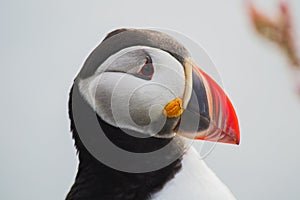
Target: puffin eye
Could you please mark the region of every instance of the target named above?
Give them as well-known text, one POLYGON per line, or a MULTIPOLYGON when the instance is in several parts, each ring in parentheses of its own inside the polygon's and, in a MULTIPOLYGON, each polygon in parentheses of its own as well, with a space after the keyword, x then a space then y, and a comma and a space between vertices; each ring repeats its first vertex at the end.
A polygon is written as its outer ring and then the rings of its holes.
POLYGON ((149 55, 148 57, 147 55, 146 60, 143 66, 138 73, 138 76, 139 74, 141 78, 146 78, 144 79, 150 80, 152 77, 154 72, 154 68, 151 57, 149 55))

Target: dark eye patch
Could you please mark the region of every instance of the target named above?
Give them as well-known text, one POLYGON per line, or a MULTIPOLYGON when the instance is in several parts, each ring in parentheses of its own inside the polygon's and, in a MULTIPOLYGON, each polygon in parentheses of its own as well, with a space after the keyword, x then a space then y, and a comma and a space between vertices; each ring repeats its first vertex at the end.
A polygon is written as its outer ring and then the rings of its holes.
POLYGON ((138 73, 139 77, 149 80, 151 79, 154 73, 154 68, 151 57, 149 55, 148 57, 147 55, 146 60, 143 66, 138 73))
POLYGON ((141 70, 142 75, 146 76, 150 76, 153 75, 154 69, 152 64, 147 64, 143 66, 141 70))

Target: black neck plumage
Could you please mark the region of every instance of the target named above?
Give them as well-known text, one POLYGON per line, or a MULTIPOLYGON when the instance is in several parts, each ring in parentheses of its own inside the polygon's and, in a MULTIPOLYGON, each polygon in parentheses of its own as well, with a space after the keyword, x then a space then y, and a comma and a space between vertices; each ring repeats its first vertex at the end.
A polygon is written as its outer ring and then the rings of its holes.
MULTIPOLYGON (((176 173, 180 170, 181 166, 181 157, 180 157, 164 168, 154 171, 143 173, 131 173, 119 171, 103 164, 92 156, 82 143, 80 139, 74 123, 72 108, 72 98, 69 99, 69 114, 71 122, 71 130, 75 141, 75 145, 78 151, 79 163, 78 170, 75 181, 71 189, 66 198, 68 200, 77 200, 81 199, 98 200, 145 200, 150 198, 151 194, 162 189, 166 182, 173 178, 176 173)), ((98 117, 99 124, 104 131, 107 137, 116 145, 126 150, 134 152, 150 152, 160 148, 169 143, 173 139, 166 139, 150 137, 151 138, 136 138, 124 133, 121 129, 111 126, 98 117)), ((71 88, 70 97, 72 96, 72 90, 71 88)))

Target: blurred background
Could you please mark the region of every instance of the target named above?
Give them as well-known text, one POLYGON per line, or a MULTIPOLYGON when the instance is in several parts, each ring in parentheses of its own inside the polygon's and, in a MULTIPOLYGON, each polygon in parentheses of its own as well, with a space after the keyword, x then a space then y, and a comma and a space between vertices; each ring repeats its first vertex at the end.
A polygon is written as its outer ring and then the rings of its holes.
MULTIPOLYGON (((69 130, 69 122, 67 114, 68 93, 73 80, 88 55, 110 30, 123 27, 159 27, 179 31, 203 46, 215 63, 220 74, 225 88, 238 113, 241 129, 241 144, 237 146, 218 144, 212 153, 204 160, 229 187, 238 199, 244 200, 263 199, 300 199, 299 181, 300 175, 300 122, 300 96, 296 93, 288 61, 276 46, 259 37, 254 30, 244 0, 223 1, 219 0, 205 1, 161 1, 156 0, 148 1, 91 1, 54 0, 50 1, 27 0, 29 1, 14 0, 8 1, 0 0, 0 67, 1 71, 0 86, 1 95, 0 108, 1 113, 0 118, 0 199, 64 199, 74 180, 78 161, 69 130)), ((253 2, 261 9, 272 15, 278 11, 278 0, 268 1, 258 0, 253 2)), ((290 0, 290 5, 299 41, 300 25, 300 1, 290 0)))

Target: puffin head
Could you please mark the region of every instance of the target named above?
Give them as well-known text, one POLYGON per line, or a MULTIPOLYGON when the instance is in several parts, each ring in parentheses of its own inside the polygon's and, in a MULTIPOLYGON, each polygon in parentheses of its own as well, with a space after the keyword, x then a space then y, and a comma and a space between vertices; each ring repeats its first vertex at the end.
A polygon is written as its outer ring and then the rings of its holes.
MULTIPOLYGON (((235 111, 229 99, 219 85, 193 62, 188 50, 181 44, 169 35, 153 30, 131 29, 119 29, 110 33, 95 50, 91 53, 74 81, 73 89, 77 91, 78 95, 101 120, 113 127, 120 129, 125 133, 140 138, 172 138, 177 135, 196 139, 235 144, 239 144, 239 126, 235 111)), ((83 107, 75 103, 71 115, 75 114, 73 110, 83 107)), ((86 117, 79 120, 91 121, 86 117)), ((89 129, 90 125, 86 125, 85 129, 89 129)))
POLYGON ((180 116, 183 110, 182 100, 184 96, 185 88, 185 74, 184 69, 180 62, 169 53, 158 48, 139 45, 130 47, 124 48, 109 57, 100 65, 92 76, 79 80, 79 90, 85 99, 101 118, 110 125, 126 130, 132 130, 137 133, 136 137, 147 137, 151 136, 158 137, 172 137, 174 127, 180 116), (172 108, 165 108, 169 103, 172 108), (170 113, 173 108, 174 114, 170 113))

